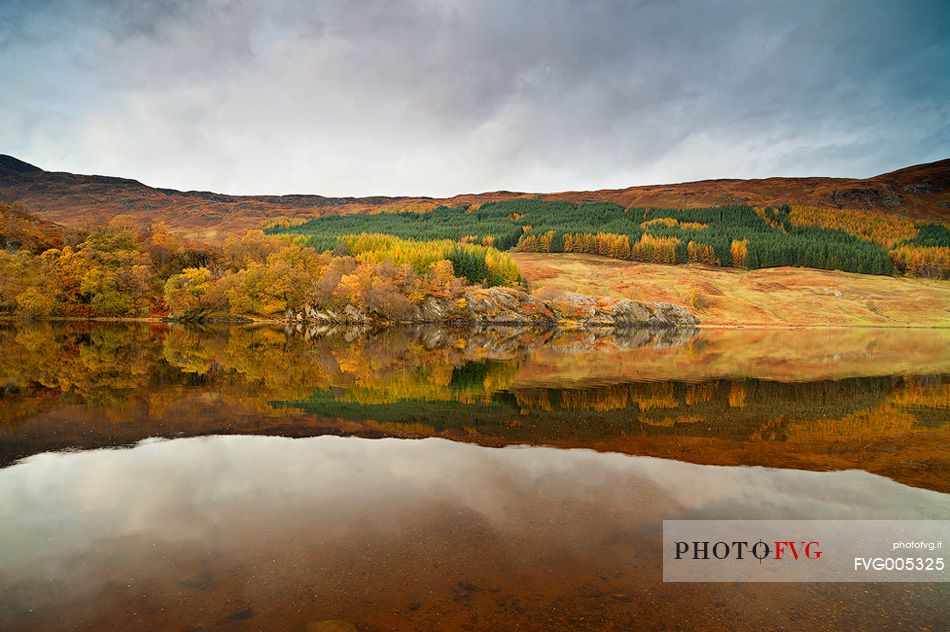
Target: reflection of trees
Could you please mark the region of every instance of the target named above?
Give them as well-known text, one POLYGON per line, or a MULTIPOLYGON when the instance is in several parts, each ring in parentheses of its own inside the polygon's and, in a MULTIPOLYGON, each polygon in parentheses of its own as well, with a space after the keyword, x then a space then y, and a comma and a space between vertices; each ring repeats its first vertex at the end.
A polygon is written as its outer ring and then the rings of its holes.
MULTIPOLYGON (((873 408, 835 419, 821 419, 809 424, 794 422, 789 425, 786 434, 789 441, 805 442, 810 441, 871 440, 900 435, 913 431, 923 421, 927 422, 933 411, 938 414, 950 408, 950 382, 932 378, 906 380, 888 392, 885 400, 873 408)), ((943 425, 948 417, 943 412, 937 425, 943 425)))
POLYGON ((455 331, 424 329, 391 329, 372 335, 357 330, 306 338, 279 329, 256 327, 218 327, 190 328, 152 324, 82 323, 30 323, 0 326, 0 343, 5 352, 0 365, 0 420, 25 419, 39 411, 76 403, 102 408, 113 420, 164 416, 189 404, 194 415, 215 415, 214 407, 278 416, 288 407, 327 417, 395 424, 421 423, 423 427, 467 426, 478 418, 481 432, 540 439, 553 432, 608 436, 637 427, 648 433, 718 436, 747 440, 826 440, 902 432, 924 425, 939 425, 950 405, 950 383, 944 377, 908 378, 877 377, 797 383, 750 380, 710 380, 699 382, 645 381, 572 388, 520 387, 515 379, 524 372, 536 373, 534 357, 523 350, 559 343, 569 350, 583 345, 587 355, 608 343, 587 333, 558 334, 518 331, 455 331))
POLYGON ((888 399, 894 405, 906 408, 929 408, 945 410, 950 409, 950 382, 932 378, 921 378, 907 382, 904 388, 896 389, 889 394, 888 399))
MULTIPOLYGON (((162 411, 175 404, 185 391, 200 389, 205 396, 246 406, 253 404, 263 412, 274 411, 268 401, 306 398, 316 390, 332 390, 341 400, 366 403, 384 403, 410 399, 453 401, 486 401, 493 393, 508 386, 517 372, 517 361, 467 362, 474 352, 463 335, 442 336, 436 345, 426 344, 410 332, 390 330, 374 336, 364 334, 349 338, 336 335, 309 342, 272 328, 190 328, 150 324, 86 323, 26 323, 0 327, 0 344, 5 351, 0 367, 0 383, 5 393, 0 405, 4 419, 12 419, 14 404, 39 393, 56 394, 61 404, 75 403, 120 410, 137 403, 162 411)), ((22 418, 25 412, 19 408, 15 418, 22 418)))
POLYGON ((553 402, 557 402, 557 408, 565 410, 575 410, 608 411, 632 409, 643 411, 658 409, 674 409, 679 407, 681 402, 677 400, 674 390, 674 383, 668 382, 625 384, 583 389, 514 389, 514 394, 523 411, 529 411, 533 409, 552 410, 554 406, 553 402))
POLYGON ((806 383, 786 383, 750 380, 720 380, 696 384, 669 382, 645 382, 585 388, 509 388, 477 400, 432 398, 422 391, 418 396, 406 391, 399 400, 355 396, 357 392, 322 390, 307 399, 284 403, 320 417, 378 422, 408 432, 409 425, 423 423, 438 429, 455 428, 466 430, 476 426, 481 435, 512 441, 538 441, 573 438, 595 440, 608 440, 633 434, 715 438, 737 441, 768 442, 838 441, 853 438, 892 437, 902 433, 943 427, 939 409, 919 407, 924 403, 943 404, 943 399, 933 399, 939 385, 930 385, 926 390, 930 395, 913 399, 914 407, 902 408, 891 400, 908 400, 907 392, 920 391, 922 383, 934 378, 854 378, 847 380, 806 383))
POLYGON ((803 443, 815 441, 872 440, 904 434, 912 430, 917 420, 916 416, 888 403, 883 403, 871 409, 854 413, 837 419, 821 419, 805 423, 793 420, 784 430, 786 440, 793 443, 803 443))
POLYGON ((13 327, 0 327, 0 345, 4 350, 4 357, 0 365, 0 383, 32 392, 43 389, 77 397, 81 402, 103 406, 116 406, 131 400, 147 385, 156 352, 156 346, 152 328, 148 326, 117 326, 85 323, 65 327, 54 326, 48 323, 28 323, 13 327))
POLYGON ((570 332, 391 330, 372 335, 356 330, 307 337, 271 328, 239 327, 190 328, 157 324, 85 323, 0 325, 0 466, 46 450, 129 445, 147 437, 237 433, 311 436, 324 433, 406 437, 438 436, 488 445, 533 444, 589 448, 724 465, 748 464, 826 470, 858 467, 916 485, 946 491, 940 447, 947 442, 950 377, 941 374, 919 377, 869 377, 796 383, 749 379, 649 380, 658 354, 681 352, 654 346, 619 353, 615 343, 586 332, 570 332), (639 382, 616 378, 617 355, 630 359, 642 352, 639 382), (552 357, 564 363, 580 349, 589 362, 578 380, 561 367, 550 374, 552 357), (607 375, 590 370, 605 366, 607 375))
POLYGON ((819 418, 822 413, 839 410, 845 413, 875 405, 896 386, 902 392, 918 381, 893 380, 889 378, 854 378, 847 380, 795 383, 748 380, 714 380, 698 383, 687 383, 671 381, 637 382, 586 388, 512 388, 520 407, 529 411, 534 408, 550 409, 603 411, 631 409, 644 413, 663 415, 673 410, 711 413, 728 409, 747 408, 754 414, 765 413, 781 416, 791 413, 810 418, 819 418))

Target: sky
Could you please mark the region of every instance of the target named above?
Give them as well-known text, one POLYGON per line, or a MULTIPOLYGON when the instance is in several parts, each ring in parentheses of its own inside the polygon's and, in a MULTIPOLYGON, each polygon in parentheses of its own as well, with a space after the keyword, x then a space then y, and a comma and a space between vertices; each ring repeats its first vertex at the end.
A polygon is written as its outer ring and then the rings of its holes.
POLYGON ((726 177, 813 176, 866 177, 909 165, 950 157, 950 2, 908 0, 680 1, 514 0, 315 1, 217 0, 92 1, 0 0, 0 151, 49 170, 124 176, 155 186, 246 194, 317 193, 327 195, 447 195, 498 190, 543 192, 598 189, 726 177))

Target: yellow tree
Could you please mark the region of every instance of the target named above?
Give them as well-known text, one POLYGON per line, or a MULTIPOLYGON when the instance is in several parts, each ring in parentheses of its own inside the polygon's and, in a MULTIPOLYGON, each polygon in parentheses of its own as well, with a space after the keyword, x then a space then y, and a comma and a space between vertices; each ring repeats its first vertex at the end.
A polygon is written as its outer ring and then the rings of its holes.
POLYGON ((166 282, 164 289, 164 296, 166 305, 172 313, 183 316, 192 315, 208 310, 215 306, 208 304, 207 298, 212 288, 212 273, 205 267, 200 268, 186 268, 180 274, 170 277, 166 282))

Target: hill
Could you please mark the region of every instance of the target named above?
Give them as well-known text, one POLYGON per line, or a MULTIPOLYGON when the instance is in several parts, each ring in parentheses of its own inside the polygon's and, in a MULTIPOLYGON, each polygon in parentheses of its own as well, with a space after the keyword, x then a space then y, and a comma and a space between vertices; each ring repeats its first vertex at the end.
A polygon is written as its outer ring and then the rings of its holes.
POLYGON ((0 249, 11 251, 25 249, 35 253, 39 253, 50 248, 61 248, 73 234, 73 231, 53 222, 47 221, 31 215, 18 205, 9 205, 0 203, 0 249))
POLYGON ((622 190, 607 190, 584 193, 563 193, 550 196, 555 199, 594 199, 610 201, 624 206, 682 208, 743 204, 759 207, 787 204, 792 205, 884 211, 917 219, 945 222, 950 215, 950 158, 940 161, 912 166, 866 179, 854 179, 815 177, 805 178, 732 179, 710 180, 678 184, 630 187, 622 190))
POLYGON ((704 326, 801 327, 817 326, 834 327, 908 327, 950 327, 950 284, 940 280, 899 278, 800 268, 773 268, 766 270, 747 270, 716 268, 699 264, 672 266, 623 261, 590 255, 537 253, 514 253, 513 257, 525 278, 533 288, 541 291, 576 292, 649 301, 669 302, 689 307, 700 319, 704 326))
POLYGON ((163 221, 172 229, 198 236, 213 237, 224 232, 254 228, 275 220, 303 219, 330 214, 370 213, 398 210, 430 211, 441 205, 450 207, 526 197, 572 201, 609 201, 625 206, 687 208, 743 204, 753 206, 788 204, 830 208, 871 209, 918 219, 945 222, 950 214, 950 159, 911 167, 866 179, 822 178, 772 178, 756 180, 711 180, 679 184, 640 186, 620 190, 576 191, 538 195, 505 191, 462 195, 441 199, 422 197, 327 197, 319 195, 271 195, 239 196, 200 191, 182 191, 150 187, 136 180, 106 176, 50 172, 10 156, 0 155, 0 202, 19 203, 43 219, 79 227, 102 222, 118 215, 128 215, 152 222, 163 221))

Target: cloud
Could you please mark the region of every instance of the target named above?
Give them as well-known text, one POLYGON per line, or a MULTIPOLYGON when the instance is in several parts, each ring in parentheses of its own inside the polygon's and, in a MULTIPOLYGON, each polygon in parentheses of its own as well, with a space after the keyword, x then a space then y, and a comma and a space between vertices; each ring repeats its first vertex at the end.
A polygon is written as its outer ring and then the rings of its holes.
POLYGON ((169 0, 155 3, 10 2, 0 9, 0 77, 9 88, 0 95, 0 150, 52 169, 135 177, 153 185, 241 193, 444 194, 499 189, 546 191, 616 187, 714 177, 797 175, 865 176, 950 155, 949 9, 943 2, 804 2, 768 4, 736 0, 712 3, 422 0, 398 3, 211 1, 202 3, 169 0))

